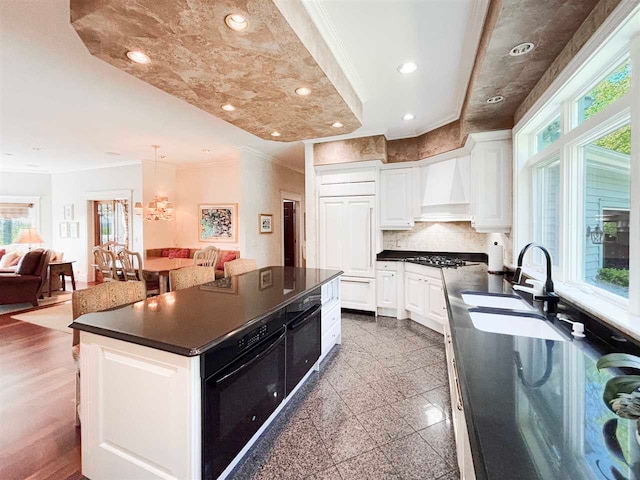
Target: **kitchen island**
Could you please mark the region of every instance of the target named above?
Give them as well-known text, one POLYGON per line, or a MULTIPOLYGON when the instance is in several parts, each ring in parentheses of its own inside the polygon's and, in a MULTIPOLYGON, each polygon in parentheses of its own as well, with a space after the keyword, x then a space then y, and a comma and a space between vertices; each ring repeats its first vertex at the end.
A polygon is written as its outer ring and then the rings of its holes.
MULTIPOLYGON (((473 320, 474 307, 466 304, 463 295, 469 291, 503 294, 517 293, 503 276, 488 274, 486 264, 443 270, 449 320, 444 331, 451 391, 453 418, 461 479, 624 479, 638 478, 640 449, 635 432, 635 422, 617 417, 602 399, 606 381, 622 372, 609 369, 597 370, 597 361, 604 353, 623 352, 639 355, 640 349, 633 339, 587 315, 564 301, 559 304, 560 311, 585 324, 586 338, 577 338, 571 335, 571 326, 553 316, 540 320, 553 330, 555 339, 484 332, 473 320)), ((530 294, 521 294, 534 312, 543 314, 540 303, 532 303, 530 294)))
POLYGON ((224 478, 297 391, 320 361, 340 339, 340 314, 339 271, 281 267, 269 267, 245 274, 166 294, 114 310, 84 315, 70 325, 80 331, 81 365, 82 473, 90 479, 204 479, 224 478))

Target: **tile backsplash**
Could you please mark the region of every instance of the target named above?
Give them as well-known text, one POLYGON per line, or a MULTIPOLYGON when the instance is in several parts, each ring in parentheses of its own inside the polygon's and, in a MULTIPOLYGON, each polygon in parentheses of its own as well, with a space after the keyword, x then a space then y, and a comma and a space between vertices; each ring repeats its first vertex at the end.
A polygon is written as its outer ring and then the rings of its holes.
POLYGON ((426 222, 417 222, 412 230, 400 231, 383 231, 383 245, 385 250, 405 250, 482 253, 487 253, 489 244, 496 241, 504 245, 505 264, 512 264, 512 248, 510 235, 501 234, 488 234, 475 232, 470 222, 442 222, 438 223, 426 222))

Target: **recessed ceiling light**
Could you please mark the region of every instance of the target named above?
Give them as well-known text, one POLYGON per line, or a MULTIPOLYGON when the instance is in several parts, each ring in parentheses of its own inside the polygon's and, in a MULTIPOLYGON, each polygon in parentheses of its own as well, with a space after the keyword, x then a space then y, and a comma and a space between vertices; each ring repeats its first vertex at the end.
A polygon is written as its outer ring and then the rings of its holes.
POLYGON ((305 87, 300 87, 295 90, 295 93, 300 96, 307 96, 311 94, 311 90, 309 88, 305 87))
POLYGON ((248 22, 246 18, 242 15, 236 13, 230 14, 225 17, 225 24, 231 29, 235 31, 241 31, 245 30, 248 26, 248 22))
POLYGON ((202 151, 205 153, 210 153, 210 149, 203 149, 202 151))
POLYGON ((340 122, 334 122, 332 125, 332 127, 337 128, 342 128, 343 126, 344 125, 340 122))
POLYGON ((400 65, 397 69, 398 72, 403 74, 407 74, 415 72, 418 68, 416 64, 412 62, 408 62, 400 65))
POLYGON ((495 104, 504 101, 504 96, 500 95, 499 95, 488 98, 486 101, 486 103, 491 104, 495 104))
POLYGON ((532 43, 530 42, 526 42, 517 45, 512 48, 509 53, 512 56, 519 56, 524 55, 531 52, 534 48, 536 46, 532 43))
POLYGON ((277 131, 273 131, 271 134, 271 136, 276 137, 280 137, 281 135, 281 133, 277 131))
POLYGON ((228 112, 237 110, 236 109, 236 107, 230 104, 225 104, 220 107, 225 111, 229 111, 228 112))
POLYGON ((144 53, 140 51, 137 50, 127 51, 126 55, 130 60, 136 63, 141 64, 147 64, 150 62, 150 58, 144 53))
POLYGON ((406 121, 412 120, 416 117, 413 114, 409 113, 407 113, 401 118, 406 121))

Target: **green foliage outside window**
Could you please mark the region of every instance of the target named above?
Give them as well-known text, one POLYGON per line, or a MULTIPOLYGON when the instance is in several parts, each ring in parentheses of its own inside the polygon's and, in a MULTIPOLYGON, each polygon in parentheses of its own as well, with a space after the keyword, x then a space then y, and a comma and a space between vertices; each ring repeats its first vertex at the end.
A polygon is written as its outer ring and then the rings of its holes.
POLYGON ((597 277, 599 281, 608 283, 625 287, 629 287, 629 270, 625 269, 603 268, 599 270, 597 277))

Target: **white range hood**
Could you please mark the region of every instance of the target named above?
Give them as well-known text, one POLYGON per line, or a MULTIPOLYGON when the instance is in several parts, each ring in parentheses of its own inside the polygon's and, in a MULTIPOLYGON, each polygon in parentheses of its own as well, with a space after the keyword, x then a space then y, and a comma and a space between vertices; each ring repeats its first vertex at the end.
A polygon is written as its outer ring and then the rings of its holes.
POLYGON ((421 193, 420 214, 414 221, 432 221, 471 221, 469 188, 470 156, 465 156, 444 161, 421 167, 421 193))

